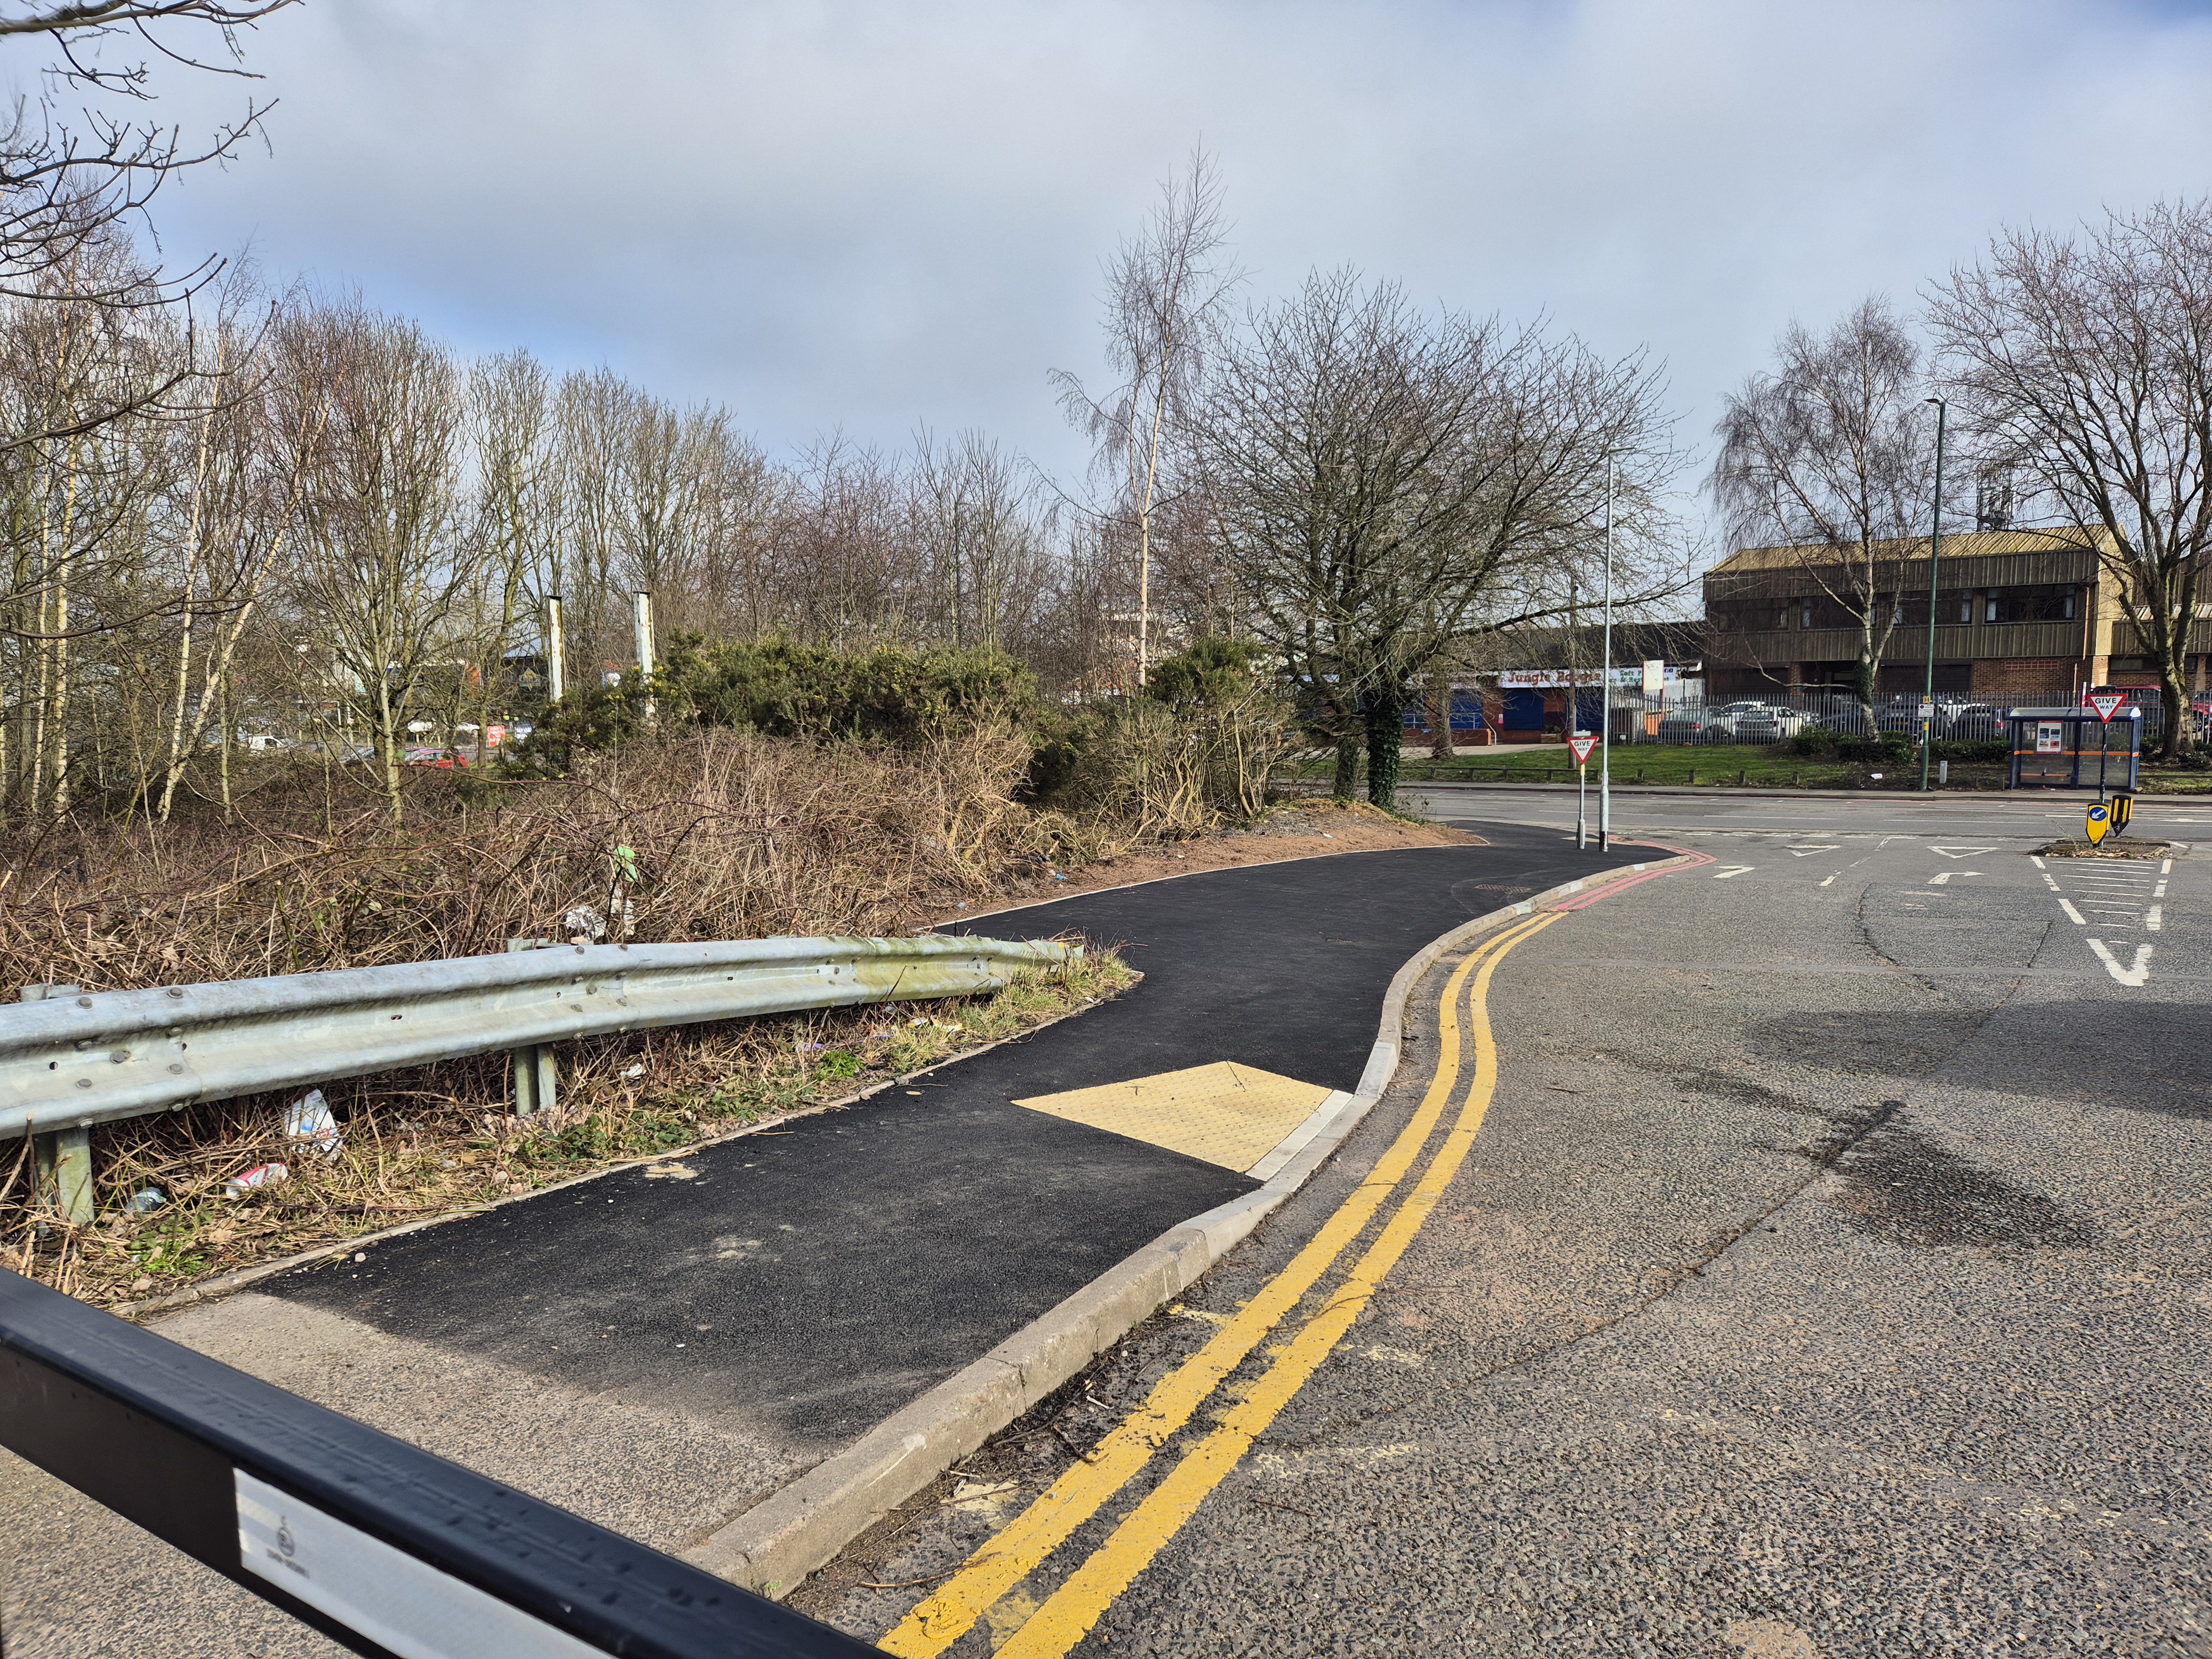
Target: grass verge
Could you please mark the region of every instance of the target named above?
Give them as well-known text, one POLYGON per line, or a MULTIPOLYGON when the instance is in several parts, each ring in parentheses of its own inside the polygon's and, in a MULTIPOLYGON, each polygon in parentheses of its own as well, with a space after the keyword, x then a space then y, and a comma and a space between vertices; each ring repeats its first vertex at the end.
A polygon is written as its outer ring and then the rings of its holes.
POLYGON ((562 1096, 554 1110, 520 1119, 507 1114, 505 1055, 327 1087, 343 1141, 331 1158, 285 1142, 283 1098, 264 1095, 94 1128, 95 1222, 76 1228, 30 1201, 29 1143, 11 1146, 12 1166, 0 1171, 0 1263, 98 1305, 115 1307, 159 1298, 208 1279, 410 1222, 458 1212, 624 1163, 659 1157, 878 1089, 958 1054, 1017 1036, 1119 994, 1137 976, 1111 952, 1093 950, 1070 969, 1019 972, 994 997, 933 1002, 902 1002, 636 1033, 562 1045, 562 1096), (227 1198, 223 1183, 241 1171, 273 1161, 288 1166, 285 1180, 227 1198), (132 1195, 150 1189, 162 1196, 158 1209, 133 1211, 132 1195))

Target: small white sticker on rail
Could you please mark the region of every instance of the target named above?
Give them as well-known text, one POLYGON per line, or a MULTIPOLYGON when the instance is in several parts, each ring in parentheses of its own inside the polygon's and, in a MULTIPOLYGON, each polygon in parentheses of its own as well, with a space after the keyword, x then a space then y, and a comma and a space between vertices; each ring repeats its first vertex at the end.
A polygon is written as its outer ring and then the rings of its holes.
POLYGON ((504 1659, 607 1659, 605 1652, 241 1471, 234 1471, 241 1566, 404 1659, 475 1659, 495 1654, 504 1659))

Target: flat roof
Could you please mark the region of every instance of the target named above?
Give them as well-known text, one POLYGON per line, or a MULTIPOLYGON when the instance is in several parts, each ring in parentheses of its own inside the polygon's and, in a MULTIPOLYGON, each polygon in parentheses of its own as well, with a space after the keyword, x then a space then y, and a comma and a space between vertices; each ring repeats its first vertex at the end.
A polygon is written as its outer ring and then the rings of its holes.
MULTIPOLYGON (((2070 527, 2048 529, 1945 533, 1942 550, 1945 559, 2093 550, 2103 538, 2070 527)), ((1799 568, 1808 564, 1835 563, 1847 550, 1823 544, 1788 544, 1741 549, 1711 568, 1707 575, 1799 568)), ((1883 562, 1906 562, 1929 557, 1929 538, 1923 536, 1879 541, 1873 544, 1876 559, 1883 562)))

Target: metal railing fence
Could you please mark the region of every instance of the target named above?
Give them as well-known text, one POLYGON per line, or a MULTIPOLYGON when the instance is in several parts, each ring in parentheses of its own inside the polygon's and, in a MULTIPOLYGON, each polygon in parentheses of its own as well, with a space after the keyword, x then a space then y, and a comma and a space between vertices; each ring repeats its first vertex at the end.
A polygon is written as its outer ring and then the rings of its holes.
MULTIPOLYGON (((1876 735, 1902 737, 1917 744, 1921 730, 1919 693, 1885 697, 1875 702, 1871 726, 1858 699, 1848 691, 1772 690, 1735 698, 1668 693, 1664 699, 1631 690, 1615 690, 1608 713, 1614 744, 1732 745, 1772 746, 1802 738, 1848 739, 1876 735)), ((1934 737, 1938 743, 2002 743, 2008 738, 2006 718, 2014 702, 1938 691, 1934 701, 1934 737)), ((2165 711, 2155 688, 2130 692, 2129 707, 2141 706, 2146 742, 2162 733, 2165 711)), ((1584 694, 1583 728, 1597 731, 1599 696, 1595 690, 1584 694)), ((2044 704, 2052 699, 2039 697, 2023 701, 2044 704)))

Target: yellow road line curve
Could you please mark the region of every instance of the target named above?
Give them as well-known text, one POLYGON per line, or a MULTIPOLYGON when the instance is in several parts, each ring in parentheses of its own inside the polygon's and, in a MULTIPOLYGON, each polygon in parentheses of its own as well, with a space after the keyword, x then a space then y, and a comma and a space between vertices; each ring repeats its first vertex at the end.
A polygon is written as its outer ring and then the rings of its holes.
POLYGON ((897 1659, 933 1659, 967 1632, 990 1608, 1130 1480, 1281 1321, 1355 1239, 1410 1170, 1439 1120, 1457 1079, 1460 1061, 1459 994, 1469 975, 1546 921, 1541 918, 1518 925, 1479 946, 1452 974, 1439 999, 1439 1048, 1434 1077, 1412 1120, 1352 1195, 1331 1215, 1305 1247, 1199 1351, 1159 1381, 1143 1402, 1016 1518, 972 1555, 956 1576, 921 1603, 878 1645, 897 1659))
POLYGON ((1481 1124, 1495 1086, 1498 1065, 1485 1007, 1489 981, 1508 948, 1559 918, 1550 914, 1523 928, 1489 954, 1475 981, 1470 1015, 1476 1072, 1457 1121, 1420 1181, 1321 1312, 1303 1327, 1253 1389, 1126 1518, 1106 1540, 996 1652, 1001 1659, 1060 1659, 1090 1631, 1113 1601, 1155 1559, 1328 1357, 1413 1241, 1459 1169, 1481 1124))

